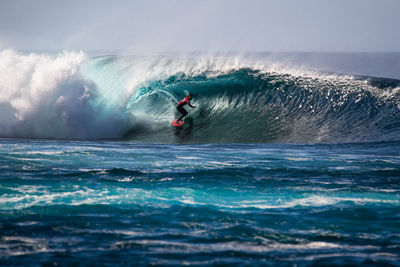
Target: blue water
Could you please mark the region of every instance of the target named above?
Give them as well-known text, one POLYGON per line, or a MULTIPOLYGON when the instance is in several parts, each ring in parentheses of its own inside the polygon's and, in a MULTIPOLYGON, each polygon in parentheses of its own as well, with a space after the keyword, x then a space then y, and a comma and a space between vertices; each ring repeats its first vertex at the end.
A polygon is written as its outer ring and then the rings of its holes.
POLYGON ((330 144, 311 145, 303 144, 223 144, 159 145, 104 141, 38 141, 2 140, 0 144, 0 214, 1 243, 0 252, 2 265, 71 265, 91 263, 98 265, 128 264, 203 265, 319 265, 398 265, 400 258, 400 143, 330 144))
POLYGON ((25 266, 128 265, 263 266, 328 266, 335 265, 400 266, 400 81, 395 69, 400 58, 397 54, 357 55, 345 54, 313 55, 309 68, 304 54, 288 59, 260 54, 244 55, 135 56, 109 55, 89 56, 83 52, 27 53, 6 50, 0 52, 0 173, 0 265, 25 266), (191 103, 197 107, 190 110, 181 128, 172 127, 170 122, 177 117, 176 104, 189 92, 195 94, 191 103), (377 66, 366 66, 375 61, 377 66))

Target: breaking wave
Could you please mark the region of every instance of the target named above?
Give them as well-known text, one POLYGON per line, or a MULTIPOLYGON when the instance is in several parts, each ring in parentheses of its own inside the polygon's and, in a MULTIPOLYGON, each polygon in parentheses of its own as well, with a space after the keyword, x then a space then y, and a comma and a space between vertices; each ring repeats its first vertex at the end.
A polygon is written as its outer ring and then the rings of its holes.
POLYGON ((219 143, 278 142, 314 143, 323 142, 371 142, 400 140, 400 80, 311 71, 298 67, 292 67, 276 62, 265 62, 238 56, 147 57, 133 56, 103 56, 90 58, 82 52, 64 52, 56 55, 40 54, 23 54, 10 50, 0 51, 0 137, 21 138, 94 139, 117 139, 126 138, 141 142, 173 143, 180 142, 206 143, 213 142, 219 143), (190 111, 182 128, 173 128, 170 124, 176 115, 175 105, 188 91, 194 94, 193 104, 198 107, 190 111))

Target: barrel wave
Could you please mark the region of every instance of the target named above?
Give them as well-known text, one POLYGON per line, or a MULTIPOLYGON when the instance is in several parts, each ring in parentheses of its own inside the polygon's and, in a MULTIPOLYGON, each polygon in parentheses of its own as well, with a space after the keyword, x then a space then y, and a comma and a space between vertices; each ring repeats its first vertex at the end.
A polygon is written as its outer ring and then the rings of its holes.
POLYGON ((12 51, 3 51, 1 55, 2 61, 1 87, 2 95, 0 106, 3 116, 0 122, 0 136, 18 138, 106 139, 127 139, 141 142, 162 143, 245 143, 265 142, 330 143, 400 141, 400 80, 310 71, 304 68, 286 66, 278 62, 265 62, 240 56, 195 56, 187 57, 165 56, 111 56, 89 57, 82 53, 66 52, 54 56, 36 54, 22 55, 12 51), (198 108, 190 110, 181 129, 169 125, 176 115, 175 105, 189 92, 194 94, 193 104, 198 108))

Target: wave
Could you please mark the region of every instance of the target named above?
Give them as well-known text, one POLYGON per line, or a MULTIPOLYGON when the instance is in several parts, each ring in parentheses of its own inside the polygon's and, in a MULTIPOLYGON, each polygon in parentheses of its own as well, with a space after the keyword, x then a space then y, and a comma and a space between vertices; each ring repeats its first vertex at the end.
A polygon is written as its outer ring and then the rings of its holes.
MULTIPOLYGON (((285 191, 271 192, 254 197, 254 193, 244 190, 233 193, 231 190, 212 191, 181 187, 173 180, 167 180, 163 178, 155 181, 176 186, 163 188, 144 188, 127 186, 110 188, 93 187, 89 185, 64 187, 55 189, 48 186, 20 186, 12 188, 2 188, 2 191, 9 190, 0 200, 0 212, 6 210, 17 210, 40 206, 71 205, 75 206, 84 205, 116 205, 160 206, 164 207, 178 205, 213 206, 221 210, 230 209, 244 210, 249 209, 285 209, 315 207, 324 207, 338 205, 343 207, 372 206, 390 207, 397 208, 400 204, 400 200, 397 195, 389 196, 384 193, 366 193, 342 192, 335 194, 317 194, 301 192, 285 191)), ((117 183, 125 183, 138 182, 132 177, 127 177, 119 179, 117 183)))
POLYGON ((104 56, 89 58, 82 52, 64 52, 56 55, 36 54, 23 54, 8 50, 0 52, 0 137, 27 138, 100 139, 127 139, 142 142, 171 143, 188 142, 192 143, 277 142, 315 143, 324 142, 372 142, 400 140, 400 80, 333 73, 322 73, 298 67, 292 67, 276 62, 269 62, 237 56, 195 56, 191 57, 143 56, 104 56), (182 128, 173 128, 170 124, 176 115, 175 105, 188 91, 194 94, 193 104, 198 107, 190 111, 182 128))

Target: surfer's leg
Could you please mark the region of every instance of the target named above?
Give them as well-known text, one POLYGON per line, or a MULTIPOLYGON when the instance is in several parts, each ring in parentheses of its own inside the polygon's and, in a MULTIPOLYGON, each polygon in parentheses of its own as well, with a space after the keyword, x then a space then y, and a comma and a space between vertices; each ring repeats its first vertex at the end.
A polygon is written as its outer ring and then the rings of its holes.
POLYGON ((177 120, 177 121, 181 121, 188 113, 183 107, 177 107, 177 110, 182 114, 177 120))
POLYGON ((187 115, 181 115, 177 120, 177 121, 181 121, 183 118, 184 117, 187 115))

